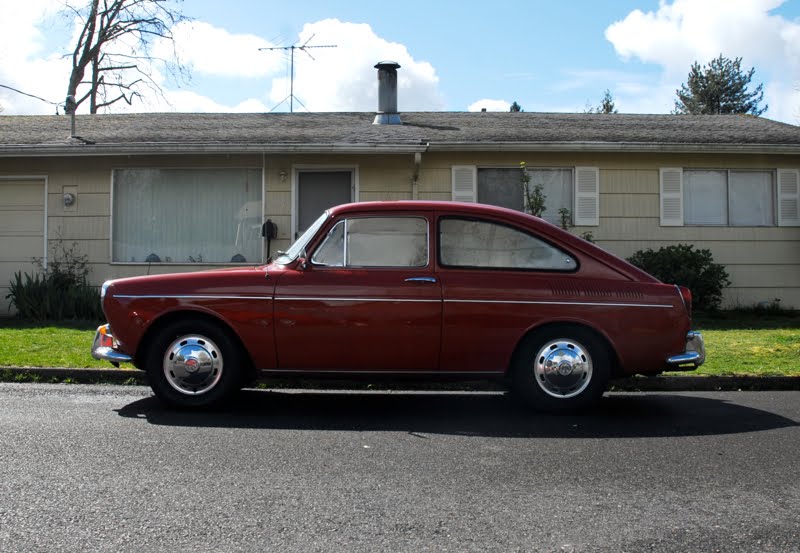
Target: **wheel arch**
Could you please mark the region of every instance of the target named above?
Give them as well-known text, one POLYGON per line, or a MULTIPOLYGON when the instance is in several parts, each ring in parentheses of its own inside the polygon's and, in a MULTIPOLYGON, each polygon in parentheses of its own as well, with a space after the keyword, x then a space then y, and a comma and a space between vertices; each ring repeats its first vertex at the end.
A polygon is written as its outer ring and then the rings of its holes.
POLYGON ((518 359, 522 352, 524 344, 535 335, 546 332, 556 331, 563 328, 566 336, 568 336, 568 332, 575 329, 587 333, 604 345, 607 353, 610 366, 610 371, 611 379, 621 375, 620 359, 615 348, 606 335, 587 323, 574 321, 552 321, 531 328, 520 337, 510 358, 508 366, 506 369, 506 376, 510 377, 518 359))
POLYGON ((242 368, 245 372, 252 373, 254 369, 254 364, 251 356, 237 332, 224 319, 202 311, 190 310, 179 310, 165 313, 150 324, 140 340, 134 359, 135 366, 143 368, 149 350, 156 336, 171 324, 193 320, 203 321, 215 325, 230 338, 239 350, 246 365, 242 368))

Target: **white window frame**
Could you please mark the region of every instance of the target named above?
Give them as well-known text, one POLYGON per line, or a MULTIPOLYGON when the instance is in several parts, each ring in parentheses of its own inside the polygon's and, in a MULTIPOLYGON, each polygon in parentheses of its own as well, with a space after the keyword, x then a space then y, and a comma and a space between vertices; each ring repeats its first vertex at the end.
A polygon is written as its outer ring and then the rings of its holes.
MULTIPOLYGON (((528 170, 571 170, 571 193, 570 212, 572 219, 572 224, 576 226, 599 226, 600 210, 600 172, 598 167, 580 166, 539 166, 527 165, 528 170), (580 217, 578 211, 579 201, 589 199, 594 200, 594 216, 580 217), (579 190, 579 175, 583 178, 592 174, 594 181, 594 191, 579 190)), ((451 197, 453 201, 460 201, 477 202, 477 174, 480 169, 519 169, 519 167, 504 165, 452 165, 451 170, 451 197), (468 187, 471 183, 471 193, 468 187)))
POLYGON ((681 226, 727 228, 769 228, 781 226, 779 222, 778 179, 778 170, 767 168, 727 168, 695 167, 686 167, 682 168, 660 168, 660 206, 661 226, 681 226), (770 173, 772 177, 772 223, 767 225, 731 225, 731 207, 730 176, 732 172, 770 173), (725 182, 726 222, 722 224, 700 223, 687 223, 685 219, 684 199, 685 187, 685 173, 694 171, 712 171, 725 173, 725 182), (681 171, 680 186, 680 224, 670 219, 665 219, 664 208, 664 200, 674 196, 664 191, 664 172, 681 171))

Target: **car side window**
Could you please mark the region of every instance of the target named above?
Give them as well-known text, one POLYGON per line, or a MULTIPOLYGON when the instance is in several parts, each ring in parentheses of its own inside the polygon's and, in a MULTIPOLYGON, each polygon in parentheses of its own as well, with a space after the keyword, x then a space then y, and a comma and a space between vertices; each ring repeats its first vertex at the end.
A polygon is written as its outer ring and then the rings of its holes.
POLYGON ((487 221, 456 218, 442 218, 439 223, 439 247, 441 264, 445 266, 458 267, 563 271, 574 271, 577 267, 576 260, 568 254, 539 238, 512 227, 487 221))
POLYGON ((331 229, 323 242, 313 255, 311 260, 314 265, 340 267, 425 267, 428 263, 428 225, 426 219, 419 217, 360 217, 340 221, 331 229))

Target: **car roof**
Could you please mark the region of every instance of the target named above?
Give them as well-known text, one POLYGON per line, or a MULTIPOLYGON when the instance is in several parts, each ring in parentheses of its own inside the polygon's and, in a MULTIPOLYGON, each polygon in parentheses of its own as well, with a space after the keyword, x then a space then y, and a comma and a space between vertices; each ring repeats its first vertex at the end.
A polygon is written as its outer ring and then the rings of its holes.
POLYGON ((332 207, 329 211, 334 215, 345 213, 368 211, 441 211, 464 213, 472 213, 476 215, 508 217, 530 220, 532 216, 512 209, 486 204, 451 201, 409 200, 397 200, 395 201, 375 201, 348 203, 332 207))

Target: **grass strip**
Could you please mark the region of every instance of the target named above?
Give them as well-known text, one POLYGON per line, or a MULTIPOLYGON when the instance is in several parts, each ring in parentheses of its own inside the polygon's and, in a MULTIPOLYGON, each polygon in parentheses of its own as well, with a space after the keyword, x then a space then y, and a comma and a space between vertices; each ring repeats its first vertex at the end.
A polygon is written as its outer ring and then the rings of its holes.
MULTIPOLYGON (((743 376, 800 376, 800 315, 791 312, 767 315, 750 311, 733 311, 697 317, 695 328, 703 332, 707 350, 707 362, 699 369, 686 375, 743 376)), ((0 367, 112 368, 108 362, 94 360, 89 353, 97 322, 36 324, 7 319, 0 322, 0 367)), ((123 364, 121 368, 134 368, 129 364, 123 364)))

